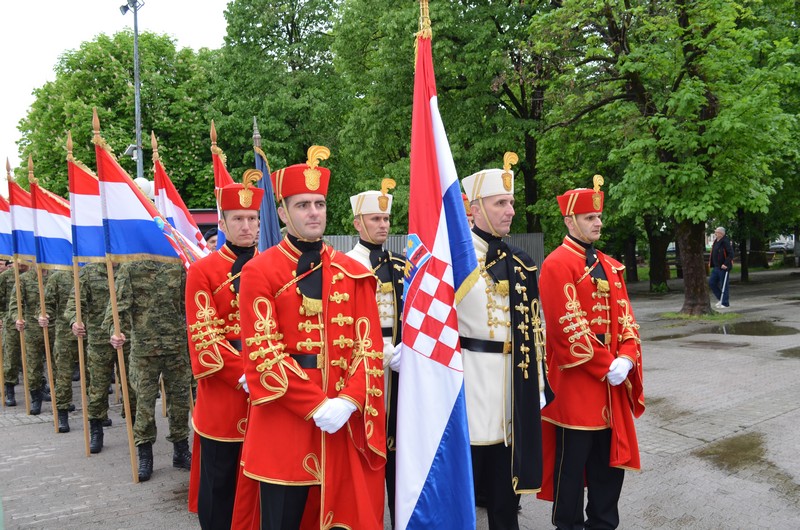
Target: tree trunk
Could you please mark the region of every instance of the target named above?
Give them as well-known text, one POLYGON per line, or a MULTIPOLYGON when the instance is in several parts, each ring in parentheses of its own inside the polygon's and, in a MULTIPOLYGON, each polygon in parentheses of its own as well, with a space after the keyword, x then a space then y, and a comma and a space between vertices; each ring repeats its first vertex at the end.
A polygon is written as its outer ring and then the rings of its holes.
POLYGON ((647 234, 649 247, 650 283, 649 282, 650 291, 663 291, 668 288, 669 271, 666 256, 668 246, 673 237, 672 230, 660 231, 664 223, 649 216, 645 216, 644 221, 645 230, 647 234))
MULTIPOLYGON (((538 144, 535 138, 528 134, 525 135, 525 149, 524 158, 521 162, 520 171, 524 181, 524 191, 525 205, 536 205, 538 200, 537 164, 538 154, 538 144)), ((528 233, 538 233, 542 231, 541 221, 539 216, 530 209, 525 208, 526 229, 528 233)))
POLYGON ((693 223, 689 221, 683 221, 677 226, 676 242, 681 254, 684 277, 684 304, 680 313, 692 315, 703 315, 711 312, 706 275, 706 270, 704 258, 705 242, 705 225, 701 223, 693 223))
POLYGON ((625 252, 624 254, 626 270, 626 283, 631 284, 639 281, 638 274, 638 268, 636 246, 637 239, 635 234, 630 234, 625 241, 625 252))

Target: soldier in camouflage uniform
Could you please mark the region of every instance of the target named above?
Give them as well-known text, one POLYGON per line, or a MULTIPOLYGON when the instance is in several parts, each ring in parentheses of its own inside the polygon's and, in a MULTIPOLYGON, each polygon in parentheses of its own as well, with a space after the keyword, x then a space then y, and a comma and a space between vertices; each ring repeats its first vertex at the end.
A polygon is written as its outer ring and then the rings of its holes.
MULTIPOLYGON (((10 262, 4 262, 7 268, 0 273, 0 324, 2 328, 3 358, 3 365, 5 384, 5 406, 16 406, 15 389, 21 367, 21 354, 20 335, 15 326, 17 314, 17 308, 10 305, 12 294, 16 290, 15 274, 10 262)), ((20 264, 20 271, 27 270, 27 266, 20 264)))
POLYGON ((130 373, 138 396, 134 429, 134 440, 137 447, 139 459, 138 475, 140 481, 150 480, 153 466, 152 445, 156 439, 155 404, 159 388, 159 375, 163 378, 166 394, 169 425, 167 440, 174 444, 173 467, 189 470, 191 466, 191 455, 188 444, 188 426, 191 373, 186 334, 185 304, 184 299, 186 272, 181 263, 165 263, 150 260, 124 263, 115 274, 117 305, 120 322, 120 335, 113 335, 112 307, 107 307, 104 328, 112 332, 111 343, 117 348, 126 341, 126 334, 131 337, 130 373))
MULTIPOLYGON (((87 369, 89 382, 88 395, 88 415, 90 426, 90 453, 98 453, 102 451, 104 434, 103 429, 105 422, 110 425, 108 418, 108 392, 114 365, 117 360, 117 351, 108 343, 108 331, 102 326, 110 296, 108 284, 107 267, 106 263, 88 263, 81 268, 79 275, 82 324, 77 324, 76 319, 75 290, 71 291, 64 318, 76 336, 88 337, 87 344, 87 369)), ((136 397, 128 370, 128 385, 131 410, 135 411, 136 397)), ((124 361, 128 367, 129 349, 126 345, 123 349, 124 361)))
POLYGON ((55 381, 55 389, 58 417, 58 430, 61 434, 70 431, 68 416, 69 411, 75 409, 72 405, 72 373, 74 364, 78 357, 78 345, 76 336, 71 332, 70 323, 64 316, 73 287, 73 274, 71 270, 54 270, 49 273, 45 286, 45 307, 47 312, 46 316, 38 317, 40 327, 48 327, 54 319, 55 325, 55 346, 54 351, 56 372, 55 381))
MULTIPOLYGON (((18 331, 25 331, 25 338, 28 386, 31 398, 30 415, 40 415, 42 402, 45 398, 44 391, 45 345, 43 328, 38 325, 38 318, 41 313, 37 273, 36 269, 32 268, 20 275, 20 287, 22 306, 22 319, 17 319, 15 323, 18 331), (31 322, 33 325, 27 326, 27 322, 31 322)), ((51 352, 53 348, 55 336, 53 326, 47 329, 51 352)), ((10 308, 17 308, 17 294, 15 289, 11 298, 10 308)), ((42 274, 45 279, 47 275, 46 269, 42 274)))

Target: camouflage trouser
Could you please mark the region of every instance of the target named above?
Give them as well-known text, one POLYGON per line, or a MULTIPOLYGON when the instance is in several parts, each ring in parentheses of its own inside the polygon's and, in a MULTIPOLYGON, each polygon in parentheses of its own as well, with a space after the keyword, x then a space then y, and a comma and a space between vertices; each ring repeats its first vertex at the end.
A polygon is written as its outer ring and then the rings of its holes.
MULTIPOLYGON (((45 366, 45 344, 43 328, 39 327, 37 322, 33 320, 33 324, 26 325, 25 330, 25 341, 26 353, 28 386, 30 391, 40 390, 43 386, 43 382, 45 366)), ((52 353, 54 345, 55 334, 53 329, 48 329, 48 336, 50 343, 50 349, 52 353)))
POLYGON ((133 428, 135 445, 155 442, 157 435, 155 417, 155 404, 159 388, 159 376, 163 377, 166 394, 169 425, 169 433, 167 440, 174 443, 188 439, 189 429, 188 425, 190 389, 192 375, 188 355, 164 355, 144 357, 131 356, 131 377, 136 387, 137 395, 136 421, 133 428))
MULTIPOLYGON (((107 342, 97 344, 89 343, 87 350, 87 369, 89 373, 88 410, 89 419, 106 419, 108 412, 108 390, 110 385, 114 365, 117 360, 117 351, 107 342)), ((124 361, 126 365, 131 410, 135 410, 136 404, 136 393, 132 383, 129 362, 129 347, 127 343, 123 348, 124 361)))
POLYGON ((14 320, 3 322, 2 336, 3 346, 3 366, 5 381, 7 383, 17 383, 18 377, 21 370, 21 352, 20 337, 19 333, 14 326, 14 320))
POLYGON ((78 345, 77 338, 71 332, 67 333, 57 333, 54 348, 56 370, 55 379, 55 389, 56 401, 58 410, 67 410, 72 401, 72 379, 73 367, 78 358, 78 345))

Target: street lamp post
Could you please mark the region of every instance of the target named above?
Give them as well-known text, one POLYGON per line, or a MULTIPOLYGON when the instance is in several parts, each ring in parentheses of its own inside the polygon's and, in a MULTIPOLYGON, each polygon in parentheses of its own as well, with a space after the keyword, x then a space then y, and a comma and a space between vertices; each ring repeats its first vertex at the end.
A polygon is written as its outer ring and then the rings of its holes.
POLYGON ((133 10, 134 24, 134 79, 135 101, 135 117, 136 151, 137 178, 143 178, 143 155, 142 144, 141 121, 140 82, 140 67, 138 43, 138 10, 145 5, 143 0, 127 0, 127 4, 120 6, 120 11, 124 16, 129 10, 133 10))

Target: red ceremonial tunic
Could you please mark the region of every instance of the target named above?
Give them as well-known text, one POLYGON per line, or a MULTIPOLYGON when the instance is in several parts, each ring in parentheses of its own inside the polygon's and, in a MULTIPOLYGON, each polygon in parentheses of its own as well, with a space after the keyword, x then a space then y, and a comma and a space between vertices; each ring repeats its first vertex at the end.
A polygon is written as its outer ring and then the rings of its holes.
POLYGON ((190 355, 194 375, 197 380, 197 398, 192 418, 195 431, 204 437, 220 441, 243 441, 248 407, 247 394, 241 387, 239 380, 243 373, 243 365, 240 353, 229 341, 240 339, 239 307, 230 272, 236 257, 227 245, 190 266, 187 276, 186 293, 186 305, 190 355))
MULTIPOLYGON (((640 470, 638 446, 633 420, 644 412, 641 345, 638 330, 623 277, 624 265, 597 250, 598 264, 606 274, 607 282, 592 278, 587 267, 585 249, 566 236, 561 246, 554 250, 543 262, 539 279, 540 299, 546 325, 546 350, 549 381, 556 398, 542 410, 543 427, 548 424, 581 430, 612 429, 611 467, 640 470), (634 364, 622 385, 612 386, 605 380, 610 365, 616 357, 625 357, 634 364), (598 335, 604 335, 604 341, 599 340, 598 335)), ((554 428, 544 429, 543 440, 545 455, 545 483, 540 497, 547 498, 552 482, 554 451, 554 428)))
POLYGON ((318 514, 306 514, 306 523, 312 515, 314 528, 341 527, 366 530, 383 528, 385 441, 382 355, 383 343, 375 295, 376 283, 373 275, 357 262, 324 244, 321 252, 322 290, 322 307, 304 306, 295 275, 300 252, 285 238, 281 243, 251 260, 243 269, 240 293, 242 333, 244 343, 245 371, 250 392, 251 410, 242 455, 246 475, 259 481, 288 485, 319 485, 322 508, 318 514), (334 434, 326 434, 317 427, 312 416, 327 398, 342 397, 357 407, 344 427, 334 434), (301 368, 291 355, 317 355, 317 368, 301 368))

